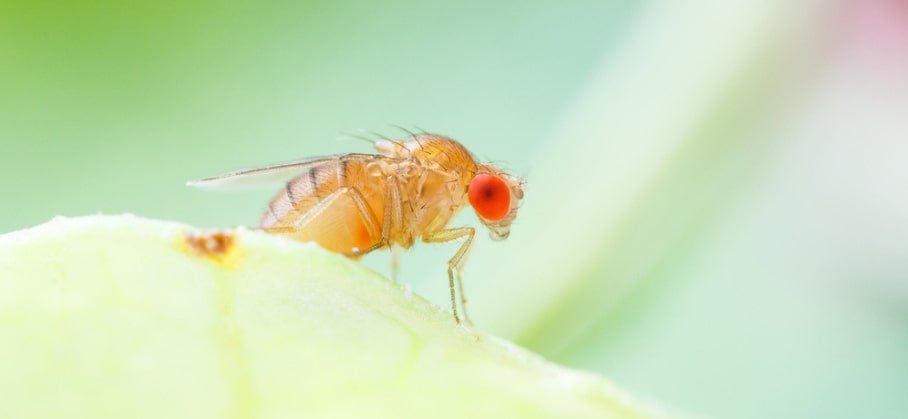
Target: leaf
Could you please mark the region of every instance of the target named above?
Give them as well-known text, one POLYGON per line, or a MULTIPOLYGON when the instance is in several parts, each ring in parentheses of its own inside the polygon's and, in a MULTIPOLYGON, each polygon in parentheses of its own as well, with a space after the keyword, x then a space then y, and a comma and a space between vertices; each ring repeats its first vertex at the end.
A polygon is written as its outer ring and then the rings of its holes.
POLYGON ((651 417, 657 412, 637 402, 600 377, 556 366, 503 340, 455 325, 450 314, 349 260, 317 247, 243 229, 218 233, 199 233, 182 225, 127 216, 96 216, 55 220, 41 226, 0 236, 0 395, 0 417, 260 418, 283 417, 651 417))

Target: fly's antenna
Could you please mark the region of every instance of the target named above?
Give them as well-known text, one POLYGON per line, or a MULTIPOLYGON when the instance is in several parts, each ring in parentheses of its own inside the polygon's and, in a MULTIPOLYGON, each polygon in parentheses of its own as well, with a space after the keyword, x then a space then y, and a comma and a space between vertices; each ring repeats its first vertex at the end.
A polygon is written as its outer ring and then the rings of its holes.
POLYGON ((527 184, 527 179, 530 177, 532 173, 532 169, 528 169, 528 170, 523 171, 518 175, 517 176, 520 182, 521 187, 525 187, 527 184))

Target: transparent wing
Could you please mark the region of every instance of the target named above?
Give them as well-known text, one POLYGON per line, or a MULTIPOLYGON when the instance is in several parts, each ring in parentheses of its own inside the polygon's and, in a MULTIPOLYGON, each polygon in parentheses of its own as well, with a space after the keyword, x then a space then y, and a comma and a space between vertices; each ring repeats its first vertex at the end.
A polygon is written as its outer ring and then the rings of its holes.
POLYGON ((244 189, 283 184, 303 173, 313 166, 339 160, 351 160, 383 158, 377 155, 354 153, 350 154, 316 157, 249 168, 242 169, 218 175, 190 181, 185 184, 188 186, 207 189, 244 189))

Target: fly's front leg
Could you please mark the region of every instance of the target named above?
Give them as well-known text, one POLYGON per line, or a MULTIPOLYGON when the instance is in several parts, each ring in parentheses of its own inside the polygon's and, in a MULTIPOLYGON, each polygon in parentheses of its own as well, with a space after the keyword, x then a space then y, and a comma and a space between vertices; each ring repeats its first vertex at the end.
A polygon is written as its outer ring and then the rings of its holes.
POLYGON ((475 229, 471 227, 456 228, 440 230, 429 234, 423 237, 423 241, 427 243, 443 243, 466 237, 465 241, 460 247, 453 257, 448 262, 448 270, 449 284, 452 306, 452 311, 456 322, 460 325, 461 321, 457 311, 455 284, 455 270, 457 274, 457 282, 461 298, 464 317, 467 323, 471 323, 467 315, 465 306, 466 300, 463 290, 462 283, 460 276, 461 264, 465 256, 471 247, 473 239, 475 235, 475 229))

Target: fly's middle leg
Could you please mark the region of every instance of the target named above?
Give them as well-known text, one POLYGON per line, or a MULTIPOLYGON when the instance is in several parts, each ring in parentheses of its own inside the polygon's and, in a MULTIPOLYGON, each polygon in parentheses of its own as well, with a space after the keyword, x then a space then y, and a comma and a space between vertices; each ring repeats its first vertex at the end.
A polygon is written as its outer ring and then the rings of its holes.
POLYGON ((466 239, 455 254, 448 262, 448 271, 449 285, 452 307, 452 311, 456 322, 461 325, 461 320, 458 314, 455 286, 455 271, 457 284, 461 297, 461 306, 463 310, 464 318, 468 324, 472 324, 466 312, 466 298, 463 292, 462 281, 460 276, 460 272, 462 268, 462 263, 472 244, 473 239, 475 235, 475 229, 471 227, 461 227, 459 228, 446 229, 437 231, 423 237, 423 241, 427 243, 443 243, 466 237, 466 239))
POLYGON ((468 326, 473 326, 473 323, 468 314, 467 305, 468 301, 463 288, 462 273, 462 269, 463 265, 462 264, 456 268, 456 274, 455 278, 457 282, 459 295, 460 295, 461 306, 465 322, 468 326))
POLYGON ((399 264, 399 251, 397 246, 390 246, 390 250, 391 266, 390 265, 391 273, 391 277, 394 282, 398 282, 399 264))

